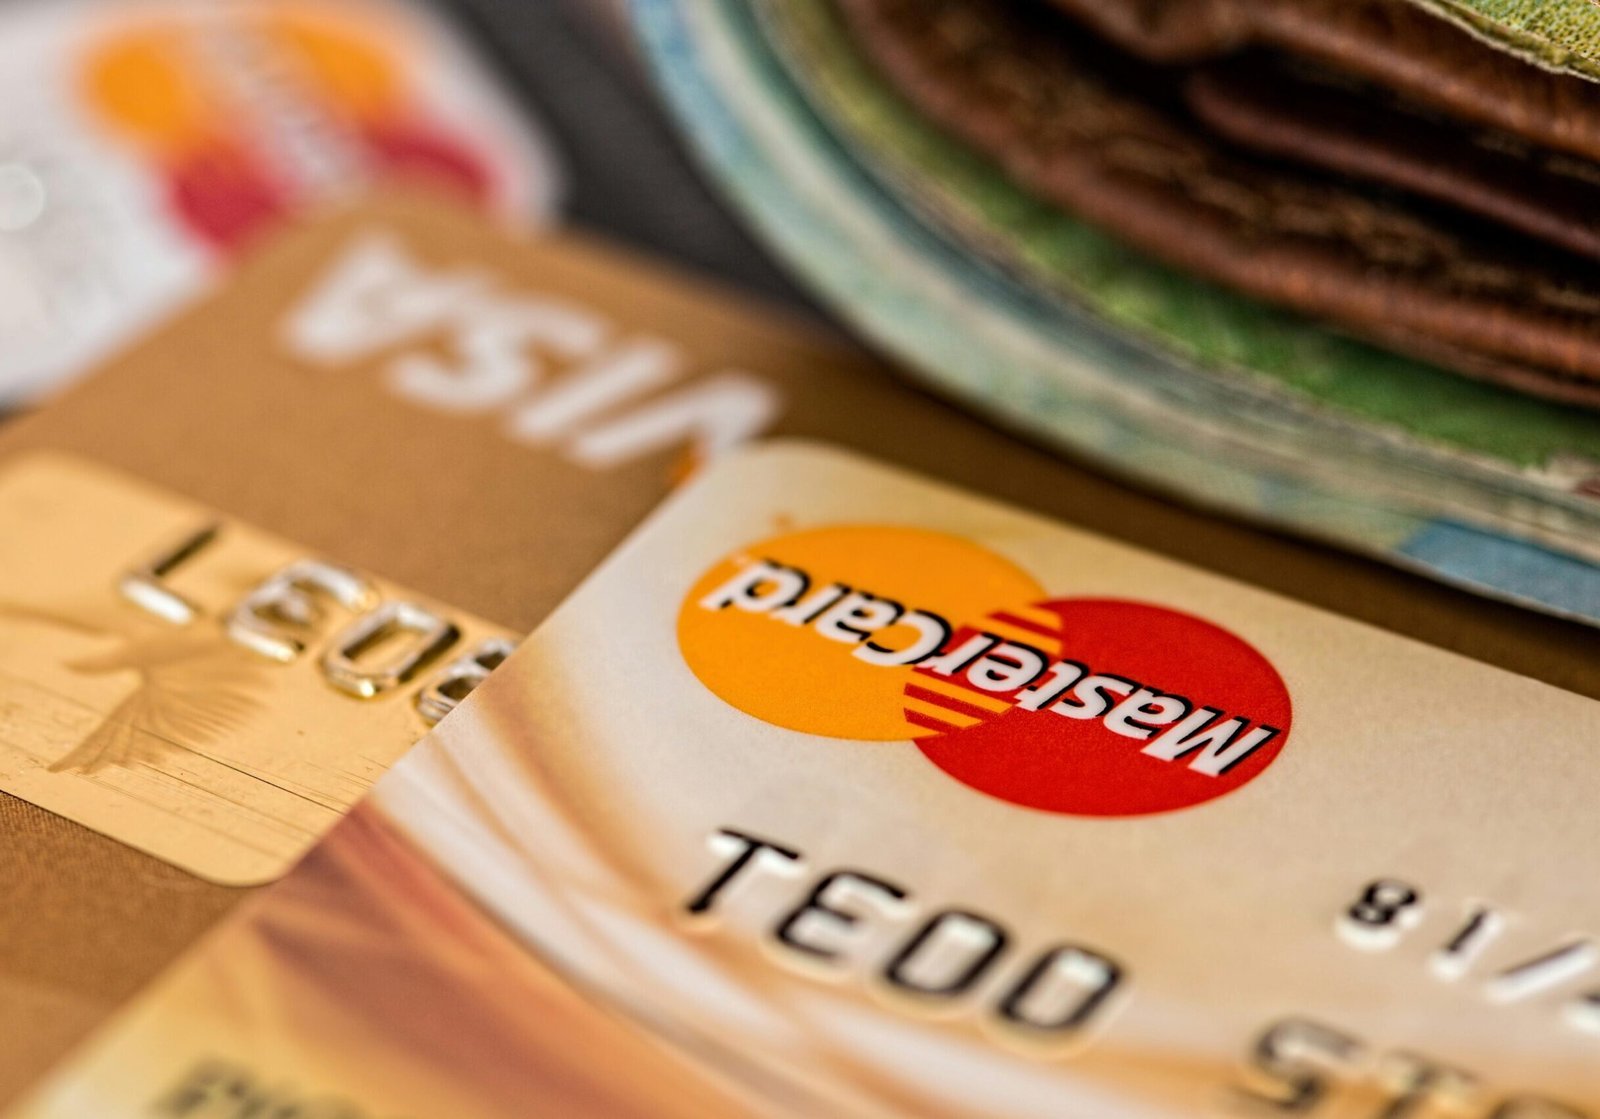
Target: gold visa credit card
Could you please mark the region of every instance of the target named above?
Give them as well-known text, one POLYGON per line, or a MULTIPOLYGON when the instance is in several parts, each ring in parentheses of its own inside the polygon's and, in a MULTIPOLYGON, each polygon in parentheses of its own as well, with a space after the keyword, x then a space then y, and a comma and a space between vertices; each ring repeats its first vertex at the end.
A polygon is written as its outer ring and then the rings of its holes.
POLYGON ((406 757, 286 880, 255 898, 11 1114, 20 1119, 237 1119, 276 1113, 375 1119, 659 1114, 1228 1119, 1297 1114, 1335 1119, 1592 1119, 1600 1110, 1600 899, 1583 870, 1600 790, 1600 703, 816 443, 778 441, 724 458, 676 495, 406 757))
POLYGON ((283 872, 396 757, 489 670, 511 639, 530 630, 672 487, 721 454, 768 432, 824 437, 1572 689, 1600 690, 1592 634, 1173 507, 1020 444, 914 389, 825 332, 578 236, 524 240, 462 210, 398 197, 310 222, 246 258, 234 278, 45 410, 0 430, 0 869, 11 889, 0 927, 0 1101, 11 1097, 258 884, 283 872))

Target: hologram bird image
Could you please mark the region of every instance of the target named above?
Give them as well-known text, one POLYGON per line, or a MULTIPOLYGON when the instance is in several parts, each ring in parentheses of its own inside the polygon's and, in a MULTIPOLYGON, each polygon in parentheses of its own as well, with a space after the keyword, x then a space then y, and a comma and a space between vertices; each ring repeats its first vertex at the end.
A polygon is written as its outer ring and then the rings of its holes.
POLYGON ((67 661, 62 667, 81 675, 137 674, 139 686, 111 711, 83 741, 49 767, 51 771, 92 774, 108 768, 158 765, 174 754, 203 747, 231 733, 260 708, 259 692, 264 688, 270 666, 229 640, 221 631, 177 627, 143 615, 131 608, 103 618, 0 601, 0 622, 44 624, 85 636, 121 640, 109 651, 67 661))

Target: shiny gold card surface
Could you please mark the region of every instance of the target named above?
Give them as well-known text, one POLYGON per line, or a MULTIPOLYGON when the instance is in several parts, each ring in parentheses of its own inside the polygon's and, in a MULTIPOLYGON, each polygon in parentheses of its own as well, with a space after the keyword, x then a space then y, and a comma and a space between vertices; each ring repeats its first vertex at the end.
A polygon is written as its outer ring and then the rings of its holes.
POLYGON ((402 761, 309 858, 182 962, 16 1111, 16 1119, 246 1119, 241 1099, 268 1109, 336 1099, 361 1119, 524 1119, 536 1098, 561 1115, 741 1114, 969 1119, 1588 1119, 1600 1114, 1600 904, 1581 854, 1600 844, 1600 703, 1395 636, 833 448, 781 441, 727 459, 675 496, 402 761), (658 1098, 602 1071, 652 1039, 677 1053, 658 1098), (546 987, 564 982, 616 1025, 605 1050, 573 1043, 597 1025, 546 987))
MULTIPOLYGON (((673 286, 635 277, 633 261, 563 238, 532 242, 433 199, 396 198, 326 215, 258 249, 235 277, 49 406, 0 429, 0 478, 35 478, 39 454, 77 459, 72 478, 104 478, 106 511, 66 549, 53 542, 73 524, 73 503, 51 500, 6 523, 0 552, 28 573, 0 572, 0 598, 41 616, 0 623, 0 660, 26 697, 0 725, 12 755, 0 793, 0 878, 9 884, 0 940, 0 1100, 14 1095, 243 898, 236 884, 277 874, 427 723, 416 712, 415 694, 493 623, 524 634, 697 463, 777 422, 787 403, 779 379, 799 384, 812 367, 871 368, 853 350, 673 286), (230 634, 229 616, 285 563, 315 562, 359 573, 384 603, 416 602, 463 631, 455 645, 390 694, 359 701, 328 687, 330 646, 368 611, 345 605, 338 588, 281 586, 257 601, 258 629, 280 629, 302 592, 322 611, 304 653, 283 664, 230 634), (190 625, 161 620, 161 593, 131 597, 117 588, 129 565, 154 563, 214 519, 223 534, 170 571, 170 589, 201 609, 190 625), (139 754, 153 737, 129 733, 126 703, 143 710, 138 726, 199 753, 166 755, 158 775, 139 754), (189 658, 186 642, 213 643, 227 641, 222 659, 189 658), (71 711, 66 723, 41 734, 39 720, 71 711), (42 705, 35 689, 54 685, 58 703, 42 705), (123 667, 126 657, 148 655, 160 662, 123 667), (174 709, 190 734, 170 734, 174 709)), ((356 636, 356 660, 385 655, 356 636)))
POLYGON ((471 659, 498 661, 511 646, 511 635, 454 608, 309 555, 301 548, 116 472, 65 456, 30 455, 8 461, 0 478, 0 789, 217 883, 250 886, 279 876, 349 808, 475 675, 471 659))
MULTIPOLYGON (((447 609, 527 633, 679 482, 737 443, 769 433, 817 437, 1407 635, 1579 691, 1600 695, 1600 654, 1590 630, 1476 599, 1420 579, 1184 509, 1028 446, 898 380, 892 371, 827 331, 769 311, 692 276, 572 234, 524 240, 447 205, 397 198, 325 215, 256 251, 233 279, 43 410, 0 429, 0 474, 29 453, 66 453, 290 543, 294 556, 315 557, 396 583, 447 609)), ((0 920, 0 1094, 7 1101, 240 901, 243 896, 20 798, 0 793, 0 877, 10 889, 0 920)), ((210 579, 200 562, 176 579, 210 579)), ((220 592, 207 609, 222 610, 237 600, 220 592)))

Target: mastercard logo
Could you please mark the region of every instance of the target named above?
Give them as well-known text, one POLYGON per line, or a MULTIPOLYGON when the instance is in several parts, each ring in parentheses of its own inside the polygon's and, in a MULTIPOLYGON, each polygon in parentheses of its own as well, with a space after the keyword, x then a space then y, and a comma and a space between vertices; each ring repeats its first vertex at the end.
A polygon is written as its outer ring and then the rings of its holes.
POLYGON ((836 739, 910 744, 943 772, 975 790, 1026 808, 1076 816, 1140 816, 1189 808, 1231 793, 1263 774, 1290 738, 1291 704, 1286 685, 1268 660, 1245 641, 1207 620, 1156 604, 1101 598, 1052 597, 1019 567, 960 537, 909 528, 841 525, 779 536, 730 557, 705 574, 686 597, 678 618, 679 645, 691 670, 709 690, 739 710, 776 726, 836 739))
POLYGON ((230 252, 312 202, 376 181, 405 181, 441 189, 482 205, 491 200, 493 171, 467 141, 429 119, 413 90, 411 48, 405 37, 364 8, 280 1, 219 4, 115 24, 97 37, 82 64, 79 85, 82 101, 107 134, 138 154, 165 184, 169 211, 182 227, 217 251, 230 252))

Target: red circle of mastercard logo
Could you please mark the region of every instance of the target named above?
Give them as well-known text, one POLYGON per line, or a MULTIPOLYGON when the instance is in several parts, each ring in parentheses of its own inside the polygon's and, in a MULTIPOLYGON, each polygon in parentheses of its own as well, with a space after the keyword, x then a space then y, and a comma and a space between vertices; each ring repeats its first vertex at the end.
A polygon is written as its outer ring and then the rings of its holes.
POLYGON ((908 721, 924 731, 915 744, 938 768, 975 789, 1029 808, 1076 815, 1125 816, 1172 811, 1209 801, 1243 786, 1268 767, 1283 747, 1290 724, 1290 697, 1269 661, 1244 641, 1205 620, 1159 606, 1120 600, 1066 599, 1042 602, 1020 613, 998 612, 983 627, 955 635, 951 652, 917 667, 906 688, 908 721), (988 648, 965 672, 957 668, 965 650, 988 648), (1024 686, 1003 693, 990 688, 1027 677, 1024 686), (1049 662, 1042 672, 1034 672, 1040 655, 1049 662), (1002 644, 987 646, 993 636, 1004 636, 1002 644))
POLYGON ((1209 621, 1164 606, 1109 598, 1051 598, 1024 570, 973 543, 950 535, 897 527, 843 526, 795 533, 766 541, 714 566, 694 587, 679 613, 678 641, 691 670, 714 694, 750 715, 792 730, 859 742, 864 750, 902 742, 965 786, 1022 807, 1077 816, 1137 816, 1189 808, 1235 791, 1266 771, 1290 736, 1291 702, 1284 682, 1268 660, 1247 642, 1209 621))

